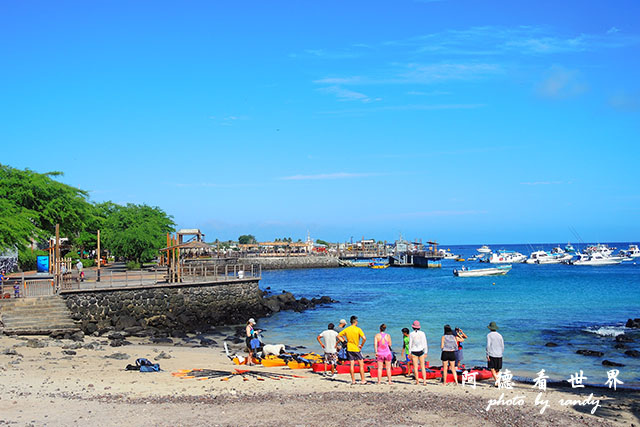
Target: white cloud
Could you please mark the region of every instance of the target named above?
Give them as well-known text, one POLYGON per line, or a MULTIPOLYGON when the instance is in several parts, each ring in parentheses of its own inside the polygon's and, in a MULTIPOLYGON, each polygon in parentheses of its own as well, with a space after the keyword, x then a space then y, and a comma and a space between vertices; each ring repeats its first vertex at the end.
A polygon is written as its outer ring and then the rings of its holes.
POLYGON ((431 210, 433 211, 410 212, 396 215, 397 218, 409 218, 432 217, 462 216, 470 216, 485 215, 489 213, 488 211, 484 210, 431 210))
POLYGON ((367 108, 351 109, 328 111, 320 112, 320 114, 360 114, 384 111, 417 111, 422 110, 426 111, 439 110, 461 110, 474 109, 486 107, 486 104, 435 104, 413 105, 398 105, 374 106, 367 108))
POLYGON ((344 88, 340 86, 335 85, 327 87, 318 89, 320 91, 326 93, 334 94, 340 101, 359 101, 364 103, 368 103, 381 100, 381 98, 371 98, 365 94, 344 88))
POLYGON ((435 90, 434 91, 430 91, 426 92, 422 91, 409 91, 405 94, 415 96, 432 96, 449 95, 452 93, 451 92, 435 90))
POLYGON ((542 97, 554 99, 565 99, 577 96, 585 92, 588 88, 581 75, 577 70, 573 70, 567 69, 561 66, 554 66, 549 69, 545 78, 537 87, 537 93, 542 97))
POLYGON ((617 110, 627 112, 632 112, 640 110, 640 93, 636 92, 636 93, 619 92, 608 99, 609 106, 617 110))
POLYGON ((562 181, 536 181, 534 182, 522 182, 519 184, 524 185, 532 186, 547 185, 561 185, 566 183, 562 181))
POLYGON ((340 179, 359 178, 366 177, 379 176, 382 174, 376 173, 360 173, 340 172, 335 173, 324 174, 306 175, 296 175, 279 178, 282 180, 331 180, 340 179))

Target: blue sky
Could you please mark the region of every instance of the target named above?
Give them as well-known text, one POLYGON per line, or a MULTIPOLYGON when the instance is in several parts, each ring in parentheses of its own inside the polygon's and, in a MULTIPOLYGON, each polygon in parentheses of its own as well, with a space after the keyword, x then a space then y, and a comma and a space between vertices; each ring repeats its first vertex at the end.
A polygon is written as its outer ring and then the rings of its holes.
POLYGON ((230 239, 249 232, 264 240, 285 236, 343 240, 364 236, 393 241, 400 233, 409 238, 435 239, 444 243, 527 243, 576 240, 568 227, 574 227, 586 241, 640 240, 640 188, 638 184, 640 113, 640 3, 632 1, 514 2, 451 0, 396 1, 252 2, 3 2, 0 6, 0 36, 3 41, 0 116, 1 163, 42 172, 61 169, 64 182, 89 190, 93 200, 158 205, 174 216, 179 226, 201 228, 208 238, 230 239))

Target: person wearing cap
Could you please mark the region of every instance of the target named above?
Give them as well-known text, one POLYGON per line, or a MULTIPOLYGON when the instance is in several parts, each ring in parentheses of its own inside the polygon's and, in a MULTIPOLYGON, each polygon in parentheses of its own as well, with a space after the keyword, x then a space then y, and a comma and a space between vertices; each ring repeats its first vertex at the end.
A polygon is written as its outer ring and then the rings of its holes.
POLYGON ((251 341, 254 337, 255 332, 254 327, 256 323, 254 318, 250 318, 247 323, 245 330, 246 336, 246 341, 247 349, 249 354, 246 365, 253 365, 253 352, 251 346, 251 341))
POLYGON ((499 372, 502 368, 502 361, 504 349, 504 340, 500 333, 497 332, 498 327, 493 320, 487 327, 491 332, 487 334, 487 340, 486 353, 488 364, 488 369, 490 369, 494 380, 495 380, 497 386, 499 372))
POLYGON ((352 385, 356 383, 354 369, 355 371, 355 361, 359 361, 359 367, 361 379, 361 384, 366 384, 364 369, 364 363, 361 351, 366 341, 366 338, 363 331, 358 326, 358 318, 355 316, 351 316, 351 326, 344 329, 339 333, 339 339, 343 342, 347 342, 347 359, 350 363, 350 372, 352 383, 352 385))
POLYGON ((416 384, 420 384, 418 372, 418 363, 422 371, 423 384, 426 385, 426 374, 425 361, 428 351, 427 339, 425 333, 420 330, 421 326, 419 321, 415 320, 412 325, 413 330, 409 335, 409 348, 413 365, 416 384))
MULTIPOLYGON (((337 353, 336 353, 339 360, 346 360, 346 344, 339 340, 337 340, 337 353)), ((347 323, 345 319, 340 319, 336 332, 339 333, 347 326, 347 323)))

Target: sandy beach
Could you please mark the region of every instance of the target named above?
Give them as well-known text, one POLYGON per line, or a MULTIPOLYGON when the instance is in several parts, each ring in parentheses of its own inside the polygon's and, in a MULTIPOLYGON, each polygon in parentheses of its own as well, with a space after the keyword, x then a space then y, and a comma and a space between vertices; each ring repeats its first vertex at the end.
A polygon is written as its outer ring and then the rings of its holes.
POLYGON ((188 425, 352 425, 390 424, 397 425, 633 425, 639 422, 638 392, 597 388, 589 389, 551 388, 540 396, 550 403, 543 415, 534 403, 539 393, 530 384, 516 383, 513 390, 499 390, 487 382, 479 383, 476 389, 452 385, 444 386, 432 379, 427 386, 415 386, 412 380, 403 376, 393 377, 395 385, 374 385, 367 374, 368 384, 351 386, 349 375, 341 375, 332 380, 306 370, 254 367, 254 371, 298 375, 304 378, 263 379, 231 375, 227 381, 215 380, 182 379, 171 374, 180 370, 197 369, 213 369, 231 372, 235 369, 220 347, 191 347, 149 344, 141 340, 126 346, 110 347, 106 338, 85 337, 84 342, 38 337, 15 337, 1 336, 0 344, 0 425, 152 425, 165 426, 188 425), (142 356, 160 363, 162 372, 146 373, 124 370, 125 366, 142 356), (594 415, 590 413, 594 405, 560 405, 561 399, 584 400, 591 394, 601 402, 594 415), (494 405, 487 411, 491 398, 496 400, 504 393, 503 401, 522 401, 522 405, 494 405))

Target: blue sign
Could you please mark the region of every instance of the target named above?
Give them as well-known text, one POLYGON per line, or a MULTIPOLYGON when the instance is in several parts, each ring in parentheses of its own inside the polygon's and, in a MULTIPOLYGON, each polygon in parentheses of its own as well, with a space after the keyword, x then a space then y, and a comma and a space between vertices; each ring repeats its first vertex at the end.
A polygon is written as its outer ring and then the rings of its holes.
POLYGON ((49 256, 45 255, 41 255, 37 256, 37 272, 43 272, 48 273, 49 271, 49 256))

